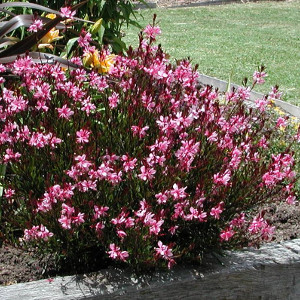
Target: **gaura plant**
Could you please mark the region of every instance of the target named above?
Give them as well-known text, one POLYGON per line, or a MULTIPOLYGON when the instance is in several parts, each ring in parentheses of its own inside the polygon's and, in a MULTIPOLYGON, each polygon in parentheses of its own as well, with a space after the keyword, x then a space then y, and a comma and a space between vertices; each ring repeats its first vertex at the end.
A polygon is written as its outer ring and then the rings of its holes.
MULTIPOLYGON (((294 186, 297 179, 292 147, 300 141, 300 129, 286 141, 286 146, 279 150, 274 145, 274 138, 287 120, 269 118, 270 104, 280 94, 276 88, 267 96, 256 101, 256 108, 245 105, 251 89, 244 87, 221 94, 210 86, 199 88, 197 67, 193 67, 188 60, 179 61, 174 65, 169 62, 161 47, 153 44, 161 29, 150 25, 145 28, 136 51, 130 48, 126 56, 116 56, 105 69, 100 70, 97 58, 109 55, 108 49, 100 50, 91 45, 90 35, 81 33, 78 45, 82 52, 81 57, 73 57, 72 62, 82 66, 76 69, 66 69, 57 64, 37 64, 28 56, 19 57, 11 64, 1 66, 0 75, 9 67, 18 79, 1 78, 0 111, 0 143, 1 163, 7 167, 7 176, 1 179, 4 190, 1 207, 1 229, 8 236, 20 237, 23 245, 38 245, 39 251, 54 253, 61 266, 87 271, 89 266, 97 267, 108 261, 112 263, 127 263, 137 270, 149 269, 163 265, 170 267, 181 261, 199 260, 204 252, 229 247, 247 245, 248 241, 271 240, 274 229, 263 217, 263 212, 251 217, 250 210, 264 203, 278 199, 292 203, 296 201, 294 186), (89 69, 83 67, 83 60, 89 69)), ((254 84, 261 82, 265 74, 261 70, 255 73, 254 84)))

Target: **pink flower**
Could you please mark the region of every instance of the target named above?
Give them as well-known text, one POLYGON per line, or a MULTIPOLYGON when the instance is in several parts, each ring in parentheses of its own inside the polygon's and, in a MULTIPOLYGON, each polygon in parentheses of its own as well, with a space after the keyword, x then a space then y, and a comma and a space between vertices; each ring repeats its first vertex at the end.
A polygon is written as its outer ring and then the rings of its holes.
POLYGON ((172 249, 168 246, 164 245, 161 241, 158 241, 158 246, 159 247, 155 248, 156 254, 167 260, 172 259, 170 258, 174 258, 173 257, 172 249))
POLYGON ((240 87, 239 86, 237 92, 239 97, 243 100, 248 100, 250 96, 250 88, 240 87))
POLYGON ((160 35, 161 33, 160 27, 156 26, 147 25, 143 32, 145 33, 147 38, 150 38, 155 39, 157 35, 160 35))
POLYGON ((105 226, 102 222, 98 222, 97 224, 96 222, 95 229, 98 235, 101 235, 102 234, 102 230, 106 227, 105 226))
POLYGON ((139 136, 140 140, 141 139, 146 136, 147 133, 146 132, 149 128, 149 126, 146 126, 142 128, 138 126, 131 126, 131 129, 133 133, 133 136, 139 136))
POLYGON ((33 64, 34 64, 31 58, 27 56, 26 57, 20 58, 15 60, 14 62, 13 69, 15 74, 20 75, 24 73, 28 73, 32 71, 33 71, 33 64))
POLYGON ((24 239, 27 240, 34 240, 43 239, 44 241, 48 241, 49 238, 53 236, 53 233, 48 230, 45 226, 41 224, 42 225, 36 226, 34 226, 30 229, 25 229, 24 232, 24 239))
POLYGON ((121 230, 117 230, 117 234, 118 236, 121 240, 122 242, 124 239, 127 235, 125 231, 121 230))
POLYGON ((241 213, 239 216, 233 219, 232 220, 230 223, 230 225, 234 227, 241 228, 245 223, 245 213, 241 213))
POLYGON ((259 232, 261 229, 262 228, 266 226, 266 222, 263 218, 259 217, 254 217, 254 218, 251 223, 248 229, 248 230, 251 234, 255 234, 259 232))
POLYGON ((125 226, 126 228, 130 228, 134 226, 135 222, 136 221, 132 218, 130 217, 126 219, 125 222, 125 226))
POLYGON ((220 235, 221 241, 229 241, 230 238, 231 240, 231 237, 236 233, 230 228, 227 229, 222 231, 220 235))
POLYGON ((266 138, 265 137, 264 135, 260 140, 258 144, 258 146, 264 148, 262 149, 267 149, 268 148, 268 144, 269 144, 266 138))
POLYGON ((155 172, 156 174, 156 170, 152 168, 147 168, 144 166, 142 166, 140 170, 141 170, 141 172, 138 176, 140 179, 145 181, 149 180, 149 181, 153 179, 154 177, 155 172))
POLYGON ((76 166, 80 169, 84 171, 85 170, 87 171, 92 164, 90 161, 86 160, 86 156, 84 153, 83 155, 79 155, 75 157, 75 161, 77 161, 77 162, 76 166))
POLYGON ((232 153, 232 157, 229 165, 234 169, 237 169, 241 161, 242 150, 241 152, 239 149, 235 148, 232 153))
POLYGON ((215 219, 219 219, 220 217, 220 215, 223 211, 224 203, 223 201, 219 203, 218 206, 212 208, 210 212, 210 215, 214 217, 215 219))
POLYGON ((64 215, 68 215, 66 216, 71 217, 75 212, 75 211, 74 207, 68 206, 67 204, 63 203, 62 206, 62 214, 64 215))
POLYGON ((50 232, 49 231, 46 227, 41 224, 40 227, 39 232, 37 232, 37 236, 41 239, 45 240, 43 241, 48 241, 49 238, 53 236, 53 234, 54 233, 50 232))
POLYGON ((114 108, 116 108, 119 102, 119 94, 115 92, 113 92, 113 94, 108 98, 109 102, 109 107, 113 109, 114 108))
POLYGON ((130 159, 125 155, 122 156, 122 161, 124 161, 123 166, 125 172, 128 172, 134 170, 134 169, 136 165, 137 160, 136 158, 132 159, 130 159))
POLYGON ((82 111, 86 111, 85 112, 88 117, 92 111, 93 112, 96 108, 96 107, 91 101, 90 97, 87 97, 89 98, 83 100, 81 103, 82 107, 81 108, 82 111))
POLYGON ((296 198, 294 195, 289 195, 286 199, 286 203, 288 203, 289 205, 293 205, 297 202, 295 202, 296 198))
POLYGON ((80 130, 76 132, 77 140, 76 138, 78 144, 79 143, 88 143, 89 141, 89 136, 91 132, 91 131, 84 129, 80 129, 80 130))
POLYGON ((77 13, 75 11, 71 11, 70 7, 63 7, 60 9, 61 15, 62 17, 70 19, 73 19, 75 14, 77 13))
POLYGON ((186 220, 191 220, 195 219, 200 221, 198 222, 206 222, 207 214, 207 213, 197 209, 198 208, 190 207, 189 212, 190 210, 190 214, 187 215, 183 218, 186 220))
POLYGON ((129 253, 126 251, 119 251, 118 255, 120 260, 122 261, 126 261, 129 256, 129 253))
POLYGON ((90 46, 91 39, 92 41, 91 35, 90 33, 83 30, 82 30, 79 38, 78 41, 79 46, 85 49, 86 48, 90 46))
POLYGON ((66 217, 68 216, 62 215, 58 220, 62 227, 62 228, 67 229, 71 229, 71 225, 72 221, 71 218, 66 217))
POLYGON ((90 190, 92 190, 96 191, 97 189, 97 183, 96 181, 88 180, 82 180, 84 181, 79 181, 76 186, 78 190, 82 192, 86 192, 90 190))
POLYGON ((70 120, 70 117, 74 114, 74 110, 73 112, 69 107, 66 106, 68 105, 63 105, 63 107, 61 108, 57 108, 58 113, 59 117, 60 118, 64 118, 68 120, 70 120))
POLYGON ((215 184, 219 185, 223 185, 226 186, 230 185, 231 173, 231 171, 229 170, 227 170, 223 173, 218 173, 213 176, 213 180, 215 184))
POLYGON ((100 206, 94 205, 94 218, 97 219, 103 216, 103 217, 107 215, 107 211, 109 210, 109 207, 105 206, 100 206))
POLYGON ((109 245, 110 251, 108 251, 109 257, 113 259, 117 259, 118 257, 120 248, 118 247, 113 243, 109 245))
POLYGON ((18 152, 15 153, 11 148, 7 148, 9 149, 6 149, 6 154, 4 156, 4 160, 3 158, 4 163, 12 162, 14 161, 18 161, 21 156, 22 155, 18 152))
POLYGON ((272 99, 280 99, 282 94, 281 91, 280 93, 277 86, 275 86, 271 88, 271 92, 270 93, 269 92, 268 99, 274 100, 272 99))
POLYGON ((168 198, 168 192, 163 192, 165 193, 159 193, 155 195, 156 200, 157 198, 157 203, 160 204, 165 204, 167 202, 168 198))
POLYGON ((6 198, 8 199, 12 198, 15 193, 15 190, 8 188, 9 189, 4 189, 4 193, 6 198))
POLYGON ((72 217, 72 223, 77 224, 77 225, 81 224, 85 222, 84 220, 85 214, 83 213, 78 213, 78 215, 74 217, 72 217))
POLYGON ((154 220, 150 228, 149 229, 149 233, 151 234, 158 235, 161 230, 161 226, 162 226, 164 222, 165 221, 161 219, 158 221, 154 220))
POLYGON ((42 29, 43 25, 44 25, 42 21, 43 20, 37 19, 29 26, 28 31, 31 32, 36 32, 41 29, 42 29))
POLYGON ((276 126, 283 129, 287 126, 287 122, 285 118, 281 117, 280 116, 277 120, 276 126))
POLYGON ((271 239, 274 234, 275 230, 275 226, 265 225, 267 226, 264 226, 261 230, 261 235, 263 240, 267 240, 267 241, 271 240, 271 239))
POLYGON ((177 232, 175 231, 180 227, 176 225, 175 226, 171 226, 168 231, 169 231, 171 235, 173 235, 177 232))
POLYGON ((255 102, 257 108, 262 112, 264 112, 268 104, 268 101, 264 99, 257 99, 255 102))
POLYGON ((2 73, 6 71, 6 67, 2 64, 0 64, 0 73, 2 73))
POLYGON ((109 247, 110 247, 110 251, 106 252, 108 253, 110 258, 115 259, 121 260, 122 261, 126 261, 129 256, 128 252, 126 251, 120 251, 120 247, 116 246, 113 242, 109 247))
POLYGON ((255 71, 253 75, 253 79, 255 83, 260 84, 261 84, 265 83, 265 79, 263 78, 267 77, 267 74, 265 72, 261 72, 255 71))
POLYGON ((187 193, 185 191, 187 187, 181 188, 179 188, 177 184, 174 184, 172 190, 170 190, 170 194, 173 198, 175 200, 183 199, 187 197, 187 193))

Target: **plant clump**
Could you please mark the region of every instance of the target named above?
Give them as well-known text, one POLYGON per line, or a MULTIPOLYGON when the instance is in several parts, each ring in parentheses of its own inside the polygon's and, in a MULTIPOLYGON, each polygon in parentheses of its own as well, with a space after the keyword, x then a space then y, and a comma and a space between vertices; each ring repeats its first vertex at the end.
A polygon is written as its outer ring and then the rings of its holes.
MULTIPOLYGON (((4 190, 1 207, 1 230, 9 237, 20 237, 23 244, 38 245, 40 251, 54 253, 61 265, 87 266, 110 262, 127 263, 138 270, 164 265, 170 267, 180 261, 198 260, 205 251, 246 244, 250 241, 271 240, 274 229, 260 214, 252 218, 248 212, 255 206, 280 198, 292 204, 296 201, 294 186, 297 179, 292 147, 300 141, 299 129, 278 149, 274 140, 287 125, 288 117, 270 118, 272 99, 280 97, 276 86, 266 98, 256 100, 255 108, 244 104, 250 94, 250 88, 244 87, 221 94, 210 86, 199 87, 197 69, 187 59, 171 64, 160 46, 153 45, 160 28, 154 25, 145 28, 137 50, 129 49, 126 56, 112 56, 107 49, 96 49, 83 34, 78 41, 83 55, 71 59, 79 68, 63 68, 58 64, 39 64, 27 56, 19 57, 11 65, 0 65, 0 75, 10 69, 18 79, 1 78, 0 103, 0 141, 1 163, 6 166, 6 174, 1 180, 4 190)), ((266 74, 261 69, 254 74, 254 84, 262 82, 266 74)))

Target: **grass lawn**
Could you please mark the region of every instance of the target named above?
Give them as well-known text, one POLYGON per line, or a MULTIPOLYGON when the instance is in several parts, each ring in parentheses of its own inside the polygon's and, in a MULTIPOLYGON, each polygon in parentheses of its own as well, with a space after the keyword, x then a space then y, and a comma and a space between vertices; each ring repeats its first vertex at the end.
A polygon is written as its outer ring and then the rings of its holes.
MULTIPOLYGON (((141 10, 144 18, 138 17, 140 24, 144 26, 151 22, 153 14, 157 13, 157 21, 162 30, 162 34, 158 41, 169 54, 174 58, 178 59, 190 57, 194 64, 199 64, 199 71, 205 74, 227 80, 232 72, 232 81, 240 84, 245 76, 250 78, 259 65, 264 64, 269 75, 266 85, 255 89, 262 92, 268 92, 270 87, 277 84, 284 93, 283 99, 300 106, 300 0, 286 2, 271 2, 231 4, 219 6, 167 9, 141 10)), ((139 29, 131 27, 126 32, 125 42, 136 46, 138 41, 137 34, 139 29)))

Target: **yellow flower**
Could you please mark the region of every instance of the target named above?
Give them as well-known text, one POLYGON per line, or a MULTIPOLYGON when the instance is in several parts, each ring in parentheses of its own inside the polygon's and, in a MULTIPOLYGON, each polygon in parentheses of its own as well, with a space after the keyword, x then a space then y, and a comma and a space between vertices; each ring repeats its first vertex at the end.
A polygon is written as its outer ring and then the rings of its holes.
POLYGON ((43 36, 42 40, 41 38, 41 43, 44 44, 50 44, 52 42, 62 38, 62 36, 59 36, 59 30, 55 30, 55 28, 53 28, 48 32, 47 33, 47 34, 43 36))
POLYGON ((298 128, 300 124, 299 119, 296 117, 292 116, 291 118, 291 122, 294 129, 297 130, 298 130, 298 128))
MULTIPOLYGON (((52 42, 60 39, 64 37, 60 36, 59 35, 59 30, 57 30, 54 28, 53 28, 45 35, 44 35, 40 41, 41 42, 38 46, 38 48, 48 48, 53 49, 53 47, 51 44, 52 42)), ((54 14, 47 14, 46 17, 50 19, 55 19, 56 17, 56 15, 54 14)))
POLYGON ((109 72, 115 61, 115 55, 113 54, 112 54, 105 56, 106 57, 102 60, 100 60, 100 66, 98 70, 99 73, 105 73, 109 72))
POLYGON ((274 111, 275 111, 280 115, 285 115, 285 112, 283 111, 278 107, 274 107, 274 111))
POLYGON ((83 55, 83 65, 87 67, 91 66, 93 62, 93 54, 90 52, 85 52, 83 55))
POLYGON ((282 146, 286 146, 288 144, 286 142, 282 140, 281 142, 280 140, 280 145, 282 146))
POLYGON ((115 55, 113 54, 107 55, 103 57, 101 54, 100 56, 98 50, 96 50, 92 52, 93 53, 89 52, 84 54, 83 64, 86 66, 90 66, 97 69, 98 71, 98 73, 107 73, 113 65, 115 61, 115 55))
POLYGON ((56 18, 56 14, 48 14, 44 17, 51 19, 55 19, 56 18))

